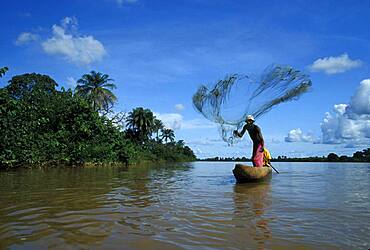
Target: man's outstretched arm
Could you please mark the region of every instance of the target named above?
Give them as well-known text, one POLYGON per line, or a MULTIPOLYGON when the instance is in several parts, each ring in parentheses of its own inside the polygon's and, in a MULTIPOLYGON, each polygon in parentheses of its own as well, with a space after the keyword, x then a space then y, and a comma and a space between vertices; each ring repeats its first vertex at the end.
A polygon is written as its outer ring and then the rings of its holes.
POLYGON ((234 134, 238 136, 238 137, 242 137, 246 131, 247 129, 247 125, 246 123, 243 127, 242 131, 240 133, 236 130, 235 129, 234 134))

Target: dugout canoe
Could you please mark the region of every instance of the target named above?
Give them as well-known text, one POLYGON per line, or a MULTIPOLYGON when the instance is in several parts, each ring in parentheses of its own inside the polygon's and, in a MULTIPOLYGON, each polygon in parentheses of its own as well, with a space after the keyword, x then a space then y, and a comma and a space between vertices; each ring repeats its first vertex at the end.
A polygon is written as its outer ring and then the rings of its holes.
POLYGON ((252 182, 256 182, 265 180, 269 178, 271 178, 272 172, 272 168, 267 166, 261 167, 258 168, 246 165, 240 164, 236 164, 234 170, 233 168, 233 173, 238 183, 252 182))

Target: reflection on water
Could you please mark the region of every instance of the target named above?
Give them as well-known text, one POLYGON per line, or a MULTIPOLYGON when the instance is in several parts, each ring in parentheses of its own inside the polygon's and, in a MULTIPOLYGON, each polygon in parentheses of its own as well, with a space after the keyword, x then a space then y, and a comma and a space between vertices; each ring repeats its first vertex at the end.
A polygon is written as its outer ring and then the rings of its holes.
POLYGON ((234 219, 236 227, 247 228, 249 232, 253 238, 257 243, 259 249, 265 249, 265 243, 272 238, 272 234, 269 227, 269 223, 272 219, 265 216, 265 212, 271 204, 271 197, 270 191, 271 187, 269 181, 264 183, 236 184, 234 187, 234 200, 235 206, 234 215, 235 213, 234 219))
POLYGON ((294 249, 298 247, 308 249, 368 249, 370 236, 370 216, 369 207, 370 173, 368 164, 315 164, 305 163, 297 164, 287 163, 275 164, 281 174, 274 174, 271 180, 263 183, 247 184, 236 184, 231 171, 234 167, 233 163, 216 163, 201 162, 195 163, 158 166, 145 166, 128 168, 93 168, 20 170, 8 172, 0 172, 0 249, 7 248, 37 249, 41 248, 72 249, 160 249, 294 249))

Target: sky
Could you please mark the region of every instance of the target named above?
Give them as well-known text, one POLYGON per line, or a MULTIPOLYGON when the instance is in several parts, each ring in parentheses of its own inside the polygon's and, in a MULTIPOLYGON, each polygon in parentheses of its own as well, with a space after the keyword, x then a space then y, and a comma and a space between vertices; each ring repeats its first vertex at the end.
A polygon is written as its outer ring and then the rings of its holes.
POLYGON ((281 155, 296 157, 328 155, 331 151, 341 155, 351 155, 356 151, 370 147, 370 29, 368 29, 370 1, 302 1, 182 0, 163 1, 159 0, 129 0, 19 1, 8 1, 0 18, 0 67, 8 66, 10 70, 0 81, 0 87, 4 87, 12 76, 33 72, 50 75, 61 87, 75 88, 77 79, 92 70, 108 74, 117 86, 115 93, 119 97, 114 110, 128 112, 136 107, 150 108, 169 128, 175 129, 176 140, 184 140, 194 151, 199 158, 219 156, 224 157, 251 156, 251 141, 246 135, 240 143, 230 146, 222 141, 217 125, 205 119, 192 105, 192 96, 201 84, 212 84, 232 73, 257 74, 271 64, 289 65, 309 75, 313 83, 312 89, 298 100, 279 105, 256 121, 265 139, 265 145, 274 157, 281 155))

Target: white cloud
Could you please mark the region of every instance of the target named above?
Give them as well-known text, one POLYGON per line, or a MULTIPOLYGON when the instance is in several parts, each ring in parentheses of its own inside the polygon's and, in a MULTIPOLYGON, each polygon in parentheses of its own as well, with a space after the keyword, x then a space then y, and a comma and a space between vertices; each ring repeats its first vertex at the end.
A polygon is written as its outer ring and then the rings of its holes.
POLYGON ((161 120, 164 126, 173 130, 177 130, 181 128, 183 121, 183 117, 181 114, 173 113, 163 113, 165 114, 154 113, 154 114, 157 118, 157 119, 161 120))
POLYGON ((224 140, 218 139, 202 138, 201 139, 188 141, 187 144, 192 145, 200 145, 205 146, 219 144, 223 144, 226 142, 222 141, 224 140))
POLYGON ((53 25, 52 28, 53 32, 53 36, 42 43, 42 47, 45 52, 50 55, 54 55, 61 56, 68 61, 74 63, 78 65, 87 65, 94 62, 102 59, 106 55, 106 51, 102 43, 94 38, 93 36, 78 36, 77 31, 78 26, 77 19, 73 17, 66 17, 61 21, 61 25, 53 25))
POLYGON ((348 55, 346 53, 336 57, 330 57, 320 58, 315 61, 314 62, 310 67, 311 71, 316 72, 324 72, 327 74, 333 74, 342 73, 351 69, 359 67, 363 64, 360 60, 351 60, 348 55))
POLYGON ((280 144, 282 141, 280 139, 276 138, 271 138, 270 143, 276 144, 280 144))
POLYGON ((157 118, 157 119, 161 120, 166 128, 170 128, 174 130, 178 130, 180 129, 184 130, 191 129, 205 129, 214 128, 218 127, 215 124, 208 121, 204 119, 198 119, 184 120, 184 118, 181 114, 175 113, 162 113, 162 114, 153 112, 155 113, 154 114, 157 118))
POLYGON ((291 130, 285 138, 285 141, 288 142, 311 142, 315 141, 315 139, 314 135, 310 133, 306 134, 303 133, 300 128, 295 129, 291 130))
POLYGON ((40 37, 36 34, 35 34, 28 32, 22 32, 18 37, 15 42, 16 45, 19 46, 26 44, 33 41, 37 41, 39 38, 40 37))
POLYGON ((217 128, 216 124, 204 119, 194 119, 190 120, 187 120, 183 122, 182 129, 204 129, 217 128))
POLYGON ((176 103, 175 108, 177 111, 181 111, 185 109, 185 106, 182 104, 177 104, 176 103))
POLYGON ((370 79, 365 79, 360 83, 360 87, 359 88, 351 99, 351 105, 353 112, 357 113, 358 114, 370 114, 370 79))
POLYGON ((361 81, 359 88, 356 91, 349 104, 341 104, 335 105, 332 113, 329 112, 325 113, 325 118, 321 124, 322 138, 322 142, 326 144, 347 144, 347 146, 362 145, 369 145, 370 141, 370 79, 361 81))
POLYGON ((65 18, 61 20, 61 24, 64 29, 69 29, 73 32, 77 32, 78 26, 78 21, 76 17, 65 17, 65 18))

